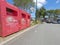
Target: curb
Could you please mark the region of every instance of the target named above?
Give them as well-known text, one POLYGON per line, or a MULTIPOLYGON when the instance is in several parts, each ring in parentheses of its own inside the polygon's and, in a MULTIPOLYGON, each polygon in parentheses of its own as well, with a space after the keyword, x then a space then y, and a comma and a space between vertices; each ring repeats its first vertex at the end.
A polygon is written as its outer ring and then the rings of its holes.
POLYGON ((18 32, 13 36, 7 39, 2 41, 0 44, 1 45, 3 45, 9 41, 16 38, 17 37, 24 33, 37 26, 38 24, 35 25, 30 27, 22 31, 18 32))

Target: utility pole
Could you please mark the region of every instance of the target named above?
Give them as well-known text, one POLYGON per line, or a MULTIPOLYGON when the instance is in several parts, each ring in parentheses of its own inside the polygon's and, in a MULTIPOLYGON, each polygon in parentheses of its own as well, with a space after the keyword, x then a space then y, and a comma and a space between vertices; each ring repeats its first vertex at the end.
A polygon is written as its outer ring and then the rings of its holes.
MULTIPOLYGON (((37 24, 36 20, 37 22, 37 12, 35 15, 35 21, 37 24)), ((37 0, 36 1, 36 13, 37 11, 37 0)))
POLYGON ((37 0, 36 1, 36 11, 37 9, 37 0))

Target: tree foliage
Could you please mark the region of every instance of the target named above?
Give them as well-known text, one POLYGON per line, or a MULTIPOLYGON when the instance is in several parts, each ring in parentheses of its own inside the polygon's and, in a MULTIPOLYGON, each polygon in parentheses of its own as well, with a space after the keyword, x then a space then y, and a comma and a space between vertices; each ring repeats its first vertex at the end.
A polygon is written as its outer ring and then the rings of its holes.
POLYGON ((60 15, 60 9, 56 9, 55 12, 56 15, 60 15))
POLYGON ((47 10, 47 13, 58 15, 60 15, 60 9, 55 9, 57 10, 47 10))
POLYGON ((14 5, 15 5, 24 9, 27 9, 31 7, 29 6, 34 6, 34 4, 33 0, 12 0, 14 1, 14 5))
POLYGON ((57 9, 53 10, 47 10, 47 13, 49 16, 50 19, 50 16, 55 16, 52 18, 56 19, 58 16, 59 14, 60 16, 60 9, 57 9))
POLYGON ((40 19, 40 16, 43 16, 44 19, 46 14, 46 9, 44 7, 40 7, 42 8, 36 10, 36 19, 40 19))

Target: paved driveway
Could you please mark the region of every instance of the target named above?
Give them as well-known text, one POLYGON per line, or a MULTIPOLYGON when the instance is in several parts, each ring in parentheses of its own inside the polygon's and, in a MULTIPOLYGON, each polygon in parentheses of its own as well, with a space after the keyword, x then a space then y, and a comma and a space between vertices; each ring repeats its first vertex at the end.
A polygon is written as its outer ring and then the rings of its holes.
POLYGON ((60 25, 58 24, 39 24, 39 25, 33 28, 26 32, 14 39, 6 43, 5 45, 60 45, 60 25))

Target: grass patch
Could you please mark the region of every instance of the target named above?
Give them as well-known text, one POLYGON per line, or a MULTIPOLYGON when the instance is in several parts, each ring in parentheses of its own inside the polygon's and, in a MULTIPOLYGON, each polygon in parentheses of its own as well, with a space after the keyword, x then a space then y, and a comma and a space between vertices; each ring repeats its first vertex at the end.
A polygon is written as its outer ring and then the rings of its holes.
POLYGON ((36 21, 31 21, 31 26, 33 26, 37 24, 41 24, 43 22, 39 21, 35 22, 36 21))

